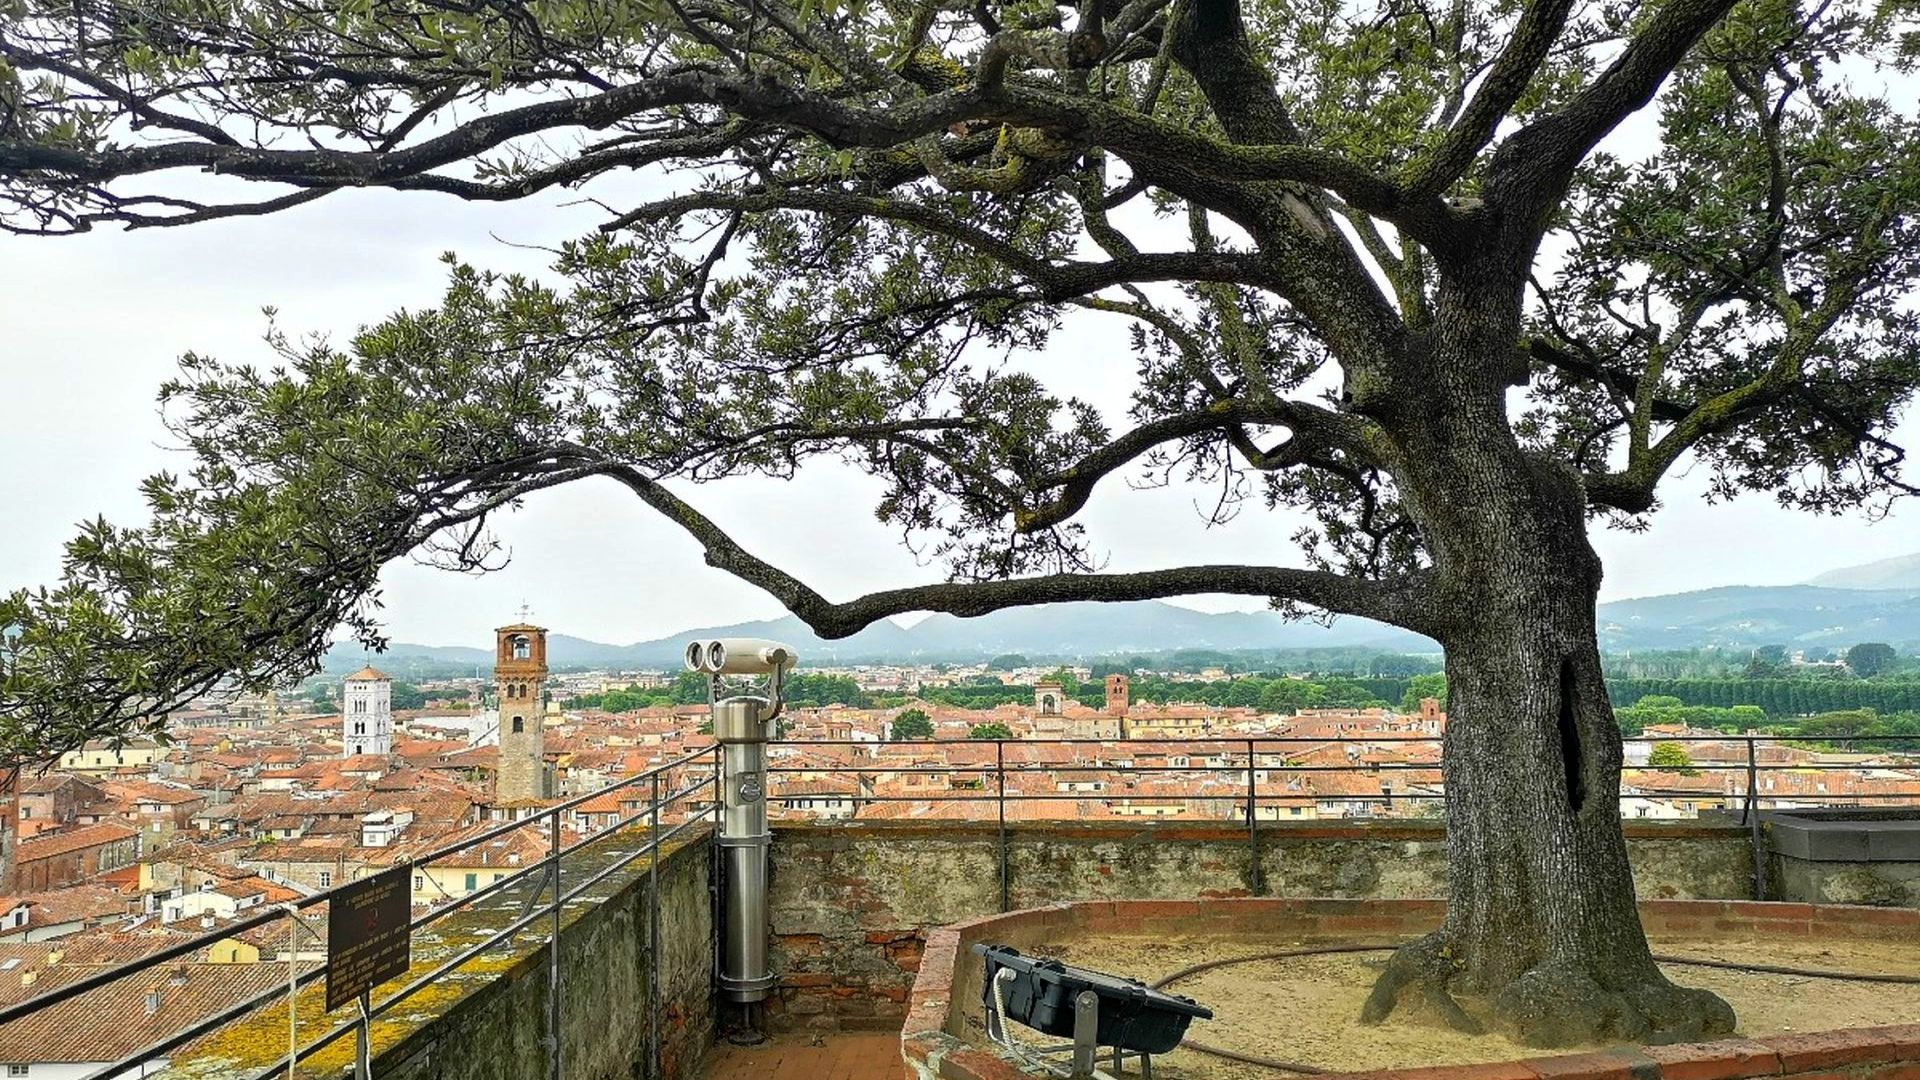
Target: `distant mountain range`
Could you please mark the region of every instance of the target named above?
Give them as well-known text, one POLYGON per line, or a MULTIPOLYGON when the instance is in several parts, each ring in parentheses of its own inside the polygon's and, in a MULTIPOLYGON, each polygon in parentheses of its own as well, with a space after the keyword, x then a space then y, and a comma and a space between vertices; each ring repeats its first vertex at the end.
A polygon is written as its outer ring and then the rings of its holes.
POLYGON ((1920 552, 1826 572, 1810 579, 1808 585, 1850 589, 1875 590, 1920 589, 1920 552))
POLYGON ((1620 601, 1601 605, 1598 619, 1602 648, 1611 651, 1655 648, 1740 647, 1779 644, 1793 648, 1824 647, 1838 651, 1865 640, 1904 646, 1920 643, 1920 588, 1858 589, 1824 587, 1811 584, 1774 587, 1736 586, 1620 601))
MULTIPOLYGON (((1312 622, 1290 622, 1273 612, 1202 613, 1155 600, 1110 604, 1053 604, 1006 610, 970 619, 937 613, 907 628, 887 619, 843 640, 821 640, 794 616, 689 630, 629 645, 613 645, 556 633, 549 638, 549 662, 563 668, 675 668, 686 641, 695 638, 738 636, 771 638, 793 644, 807 662, 979 660, 1010 652, 1045 657, 1087 657, 1197 649, 1226 651, 1350 647, 1409 652, 1438 651, 1430 639, 1368 620, 1342 617, 1327 628, 1312 622)), ((1717 646, 1736 648, 1770 644, 1841 649, 1861 641, 1884 641, 1900 646, 1920 645, 1920 553, 1832 571, 1801 585, 1727 587, 1616 601, 1599 606, 1601 645, 1610 651, 1717 646)), ((487 648, 397 643, 374 662, 398 676, 470 666, 483 671, 493 659, 487 648)), ((357 645, 338 645, 326 658, 328 671, 351 671, 367 660, 357 645)))
MULTIPOLYGON (((831 641, 818 637, 795 616, 690 630, 622 647, 555 633, 548 640, 549 662, 558 668, 678 668, 686 642, 696 638, 740 636, 770 638, 794 645, 805 663, 899 660, 978 660, 1009 653, 1062 657, 1165 652, 1178 649, 1232 650, 1365 646, 1387 651, 1437 651, 1437 645, 1424 637, 1368 620, 1342 618, 1331 629, 1309 622, 1290 622, 1273 612, 1203 613, 1154 600, 1114 604, 1072 603, 1010 609, 970 619, 937 613, 907 628, 886 619, 849 637, 831 641)), ((491 650, 464 646, 428 646, 398 642, 372 662, 393 674, 452 666, 486 667, 492 663, 491 650)), ((352 671, 368 659, 357 645, 346 644, 328 653, 328 671, 352 671)))

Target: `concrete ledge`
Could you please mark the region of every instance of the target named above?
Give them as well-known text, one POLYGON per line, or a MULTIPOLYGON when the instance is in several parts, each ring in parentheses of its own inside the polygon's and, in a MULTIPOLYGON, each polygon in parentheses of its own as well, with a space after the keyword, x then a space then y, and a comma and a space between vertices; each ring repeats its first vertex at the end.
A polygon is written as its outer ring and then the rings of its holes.
MULTIPOLYGON (((1108 840, 1127 836, 1147 836, 1161 840, 1201 839, 1245 842, 1249 829, 1244 822, 1198 820, 1182 821, 1160 818, 1137 821, 1079 821, 1013 822, 1005 827, 1009 834, 1028 836, 1043 833, 1054 839, 1108 840)), ((904 838, 921 837, 945 839, 996 837, 1000 831, 996 821, 989 817, 973 821, 876 821, 862 820, 807 822, 776 821, 773 825, 776 836, 795 832, 863 838, 904 838)), ((1262 840, 1317 839, 1444 840, 1444 822, 1417 820, 1280 821, 1258 821, 1257 831, 1262 840)), ((1684 821, 1622 821, 1628 838, 1663 839, 1748 838, 1750 829, 1736 822, 1704 819, 1684 821)), ((992 813, 992 803, 976 803, 984 816, 992 813)))
POLYGON ((1765 815, 1772 849, 1780 855, 1815 862, 1920 862, 1920 818, 1894 818, 1877 816, 1776 812, 1765 815))
MULTIPOLYGON (((1445 914, 1442 900, 1249 899, 1165 901, 1104 901, 1054 905, 964 921, 930 932, 902 1031, 902 1055, 919 1080, 1012 1080, 1032 1076, 985 1042, 981 1006, 981 971, 968 949, 983 941, 1030 947, 1066 932, 1095 929, 1147 934, 1191 928, 1196 918, 1229 933, 1238 928, 1304 940, 1386 941, 1410 937, 1439 925, 1445 914)), ((1920 1080, 1920 1024, 1547 1056, 1495 1063, 1336 1074, 1383 1080, 1742 1080, 1755 1077, 1784 1077, 1793 1080, 1920 1080)), ((1920 911, 1744 901, 1651 901, 1640 904, 1648 931, 1779 934, 1913 941, 1920 937, 1920 911)))

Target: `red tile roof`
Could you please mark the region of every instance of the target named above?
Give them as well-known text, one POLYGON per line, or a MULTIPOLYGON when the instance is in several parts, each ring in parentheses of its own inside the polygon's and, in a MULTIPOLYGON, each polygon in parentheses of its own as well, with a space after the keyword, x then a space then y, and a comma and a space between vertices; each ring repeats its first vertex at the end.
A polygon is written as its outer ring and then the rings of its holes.
POLYGON ((96 824, 62 832, 46 834, 19 842, 16 851, 16 863, 23 864, 129 839, 138 836, 138 830, 126 825, 110 822, 96 824))

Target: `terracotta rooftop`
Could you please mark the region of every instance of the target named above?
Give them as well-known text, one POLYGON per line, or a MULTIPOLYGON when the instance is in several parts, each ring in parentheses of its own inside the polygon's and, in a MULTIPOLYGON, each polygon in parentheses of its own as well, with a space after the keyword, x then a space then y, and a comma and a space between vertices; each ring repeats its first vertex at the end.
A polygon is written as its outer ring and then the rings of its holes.
MULTIPOLYGON (((119 981, 0 1027, 0 1060, 54 1063, 96 1063, 116 1060, 177 1032, 223 1008, 286 984, 287 968, 277 964, 168 964, 119 981), (112 1023, 99 1022, 102 1017, 113 1017, 112 1023)), ((53 982, 53 972, 87 974, 88 966, 58 967, 34 985, 42 991, 53 982)))
POLYGON ((392 681, 390 676, 371 666, 368 666, 346 677, 344 681, 351 682, 384 681, 392 681))
POLYGON ((19 843, 16 850, 16 863, 23 864, 136 837, 139 831, 127 825, 110 822, 102 823, 62 832, 43 835, 19 843))

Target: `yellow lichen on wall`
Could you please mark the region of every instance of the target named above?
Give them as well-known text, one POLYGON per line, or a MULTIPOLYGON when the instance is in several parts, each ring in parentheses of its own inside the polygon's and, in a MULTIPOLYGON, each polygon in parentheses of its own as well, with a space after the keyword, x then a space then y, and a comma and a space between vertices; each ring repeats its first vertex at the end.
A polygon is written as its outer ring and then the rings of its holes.
MULTIPOLYGON (((446 1015, 462 1000, 531 961, 546 943, 549 923, 545 916, 394 1004, 370 1025, 370 1047, 375 1058, 446 1015)), ((284 996, 186 1047, 173 1061, 174 1068, 202 1073, 209 1068, 234 1067, 257 1069, 282 1060, 288 1052, 287 1006, 284 996)), ((381 985, 372 996, 377 1011, 399 991, 465 949, 479 944, 519 918, 523 909, 517 904, 489 910, 462 908, 415 931, 413 962, 405 975, 381 985)), ((356 1016, 352 1006, 325 1013, 323 979, 302 987, 296 999, 297 1041, 304 1046, 356 1016)), ((638 859, 562 909, 561 933, 600 902, 646 875, 651 859, 638 859)), ((353 1062, 354 1038, 350 1030, 300 1062, 296 1076, 336 1076, 353 1062)), ((662 863, 693 841, 690 837, 662 845, 659 858, 662 863)), ((645 829, 637 826, 596 837, 644 837, 645 829)), ((582 878, 601 868, 593 865, 578 871, 582 878)))

